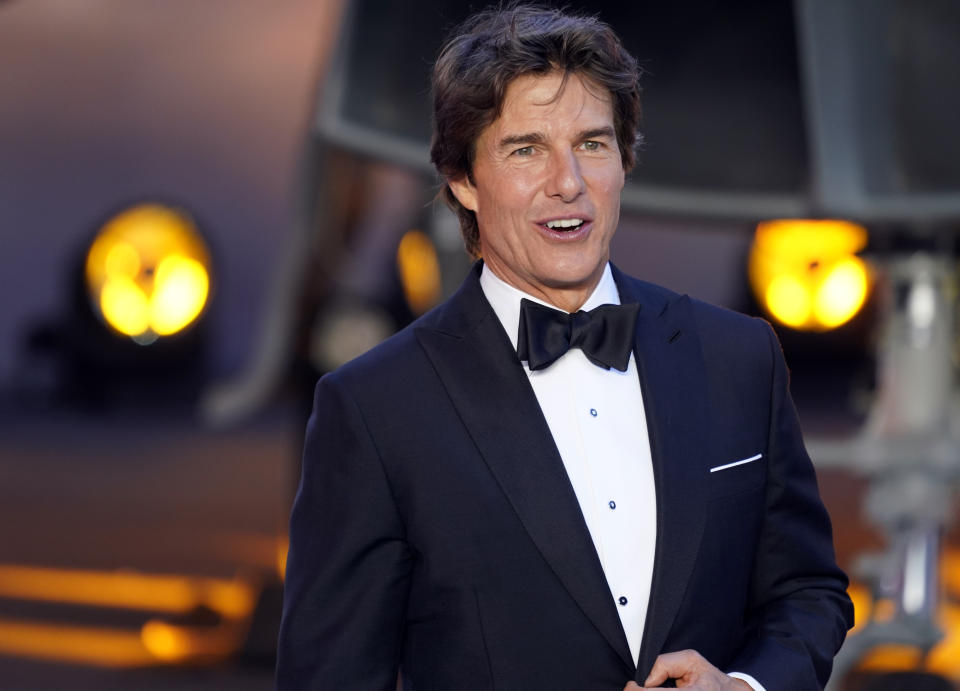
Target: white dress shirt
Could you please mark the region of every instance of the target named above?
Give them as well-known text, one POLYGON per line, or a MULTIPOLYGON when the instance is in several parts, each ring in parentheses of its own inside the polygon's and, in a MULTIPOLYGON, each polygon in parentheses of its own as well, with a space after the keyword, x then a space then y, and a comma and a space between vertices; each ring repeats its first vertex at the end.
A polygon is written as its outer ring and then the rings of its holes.
MULTIPOLYGON (((627 370, 604 369, 590 362, 580 349, 571 349, 546 369, 531 371, 525 361, 523 365, 558 449, 598 555, 634 661, 638 660, 651 589, 656 541, 656 496, 648 431, 636 361, 631 352, 627 370)), ((553 305, 523 292, 500 279, 485 264, 480 275, 481 287, 513 345, 517 347, 521 298, 525 298, 556 309, 553 305)), ((620 304, 619 294, 608 264, 599 282, 581 309, 587 311, 604 304, 620 304)), ((733 673, 759 691, 764 689, 747 675, 733 673)))
MULTIPOLYGON (((533 372, 523 364, 561 456, 604 571, 614 601, 634 660, 638 659, 652 580, 656 533, 656 499, 650 448, 640 384, 635 359, 631 353, 627 371, 606 370, 591 363, 580 349, 572 349, 547 368, 533 372)), ((480 279, 481 286, 513 344, 517 345, 521 298, 525 298, 556 308, 505 283, 484 265, 480 279)), ((596 288, 581 309, 588 310, 603 304, 620 304, 619 295, 608 265, 596 288)))

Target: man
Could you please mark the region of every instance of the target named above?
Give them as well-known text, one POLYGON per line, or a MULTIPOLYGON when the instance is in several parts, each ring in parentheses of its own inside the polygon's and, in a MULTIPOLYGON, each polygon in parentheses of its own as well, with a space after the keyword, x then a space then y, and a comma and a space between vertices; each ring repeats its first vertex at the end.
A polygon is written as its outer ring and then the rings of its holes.
POLYGON ((405 689, 610 690, 674 685, 700 689, 806 690, 823 687, 852 616, 844 576, 835 566, 830 527, 799 432, 780 349, 768 325, 624 276, 607 262, 625 173, 632 166, 639 114, 637 66, 607 25, 545 9, 517 7, 475 15, 445 47, 434 71, 435 132, 432 153, 473 254, 482 258, 454 297, 388 341, 319 381, 307 437, 301 485, 293 511, 278 673, 279 689, 392 689, 400 669, 405 689))

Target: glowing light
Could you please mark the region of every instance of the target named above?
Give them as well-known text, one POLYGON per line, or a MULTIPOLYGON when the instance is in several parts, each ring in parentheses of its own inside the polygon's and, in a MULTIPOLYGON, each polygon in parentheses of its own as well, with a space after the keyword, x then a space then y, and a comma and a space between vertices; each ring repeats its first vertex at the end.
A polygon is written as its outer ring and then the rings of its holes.
POLYGON ((758 225, 749 260, 749 271, 751 286, 766 310, 778 321, 795 329, 821 331, 835 328, 847 322, 857 314, 865 302, 869 291, 870 275, 867 266, 855 253, 866 247, 867 233, 863 227, 846 221, 789 219, 765 222, 758 225))
POLYGON ((228 618, 241 618, 249 614, 254 606, 255 594, 252 587, 243 582, 206 578, 193 578, 185 576, 149 574, 123 571, 106 572, 13 565, 0 565, 0 597, 126 609, 137 609, 180 614, 188 613, 201 606, 205 606, 228 618))
POLYGON ((159 659, 167 661, 176 661, 184 658, 188 655, 190 648, 187 638, 179 629, 165 622, 157 620, 150 620, 141 628, 141 640, 146 648, 159 659))
MULTIPOLYGON (((890 644, 873 647, 858 665, 857 669, 881 672, 919 670, 942 675, 951 679, 956 683, 960 681, 960 607, 955 599, 960 593, 960 551, 949 547, 942 552, 940 578, 945 587, 946 597, 940 602, 937 613, 938 622, 945 635, 925 656, 918 648, 908 645, 890 644)), ((882 623, 893 621, 898 613, 896 603, 888 598, 873 600, 870 589, 862 584, 851 583, 848 592, 854 602, 856 622, 851 635, 860 631, 871 622, 882 623)))
POLYGON ((848 321, 854 316, 866 299, 868 284, 867 273, 862 262, 856 257, 838 261, 821 285, 816 295, 814 310, 817 320, 827 328, 834 328, 848 321))
POLYGON ((880 670, 884 671, 899 670, 908 670, 916 668, 921 659, 922 655, 918 648, 906 645, 894 644, 888 644, 875 647, 864 656, 858 668, 865 670, 880 670))
POLYGON ((770 310, 784 323, 793 327, 799 327, 806 323, 811 312, 810 298, 803 284, 792 276, 782 275, 774 278, 769 284, 765 297, 770 310))
POLYGON ((177 332, 189 324, 200 314, 207 299, 209 285, 207 272, 200 263, 192 259, 178 255, 171 255, 162 260, 156 271, 154 292, 150 304, 150 326, 159 335, 167 335, 177 332))
POLYGON ((863 585, 851 582, 847 590, 847 593, 853 603, 855 620, 854 627, 849 631, 848 635, 858 631, 864 627, 871 618, 872 610, 872 597, 869 589, 863 585))
POLYGON ((287 557, 288 559, 289 544, 289 540, 282 540, 277 549, 277 572, 281 580, 285 580, 287 557))
POLYGON ((946 548, 941 555, 941 578, 947 591, 957 596, 960 596, 960 550, 946 548))
POLYGON ((150 620, 141 628, 141 639, 145 648, 159 660, 170 663, 191 660, 216 660, 224 658, 238 650, 243 642, 244 627, 231 624, 212 626, 182 626, 159 620, 150 620))
POLYGON ((149 325, 148 313, 149 301, 145 293, 134 281, 129 278, 117 276, 111 278, 105 282, 100 292, 100 307, 104 316, 112 326, 120 332, 131 337, 140 335, 148 329, 149 325))
POLYGON ((108 276, 112 278, 117 277, 122 277, 130 279, 134 279, 140 270, 140 258, 135 248, 128 243, 124 242, 118 242, 107 250, 105 261, 105 269, 108 276))
POLYGON ((187 661, 218 661, 238 651, 242 645, 246 626, 239 622, 226 622, 213 626, 181 626, 154 619, 147 622, 137 631, 104 627, 68 625, 15 620, 0 620, 0 655, 13 656, 84 665, 116 668, 150 666, 158 662, 171 663, 187 661))
POLYGON ((0 620, 0 651, 3 655, 107 667, 125 667, 149 665, 156 662, 156 658, 144 646, 137 632, 105 628, 72 626, 12 620, 0 620))
POLYGON ((437 303, 441 292, 441 278, 438 258, 433 244, 427 235, 417 229, 406 232, 397 248, 397 263, 401 281, 406 299, 414 314, 420 315, 437 303))
POLYGON ((143 204, 129 209, 116 216, 103 227, 88 252, 85 268, 87 287, 93 303, 106 323, 120 333, 145 343, 179 332, 191 324, 201 315, 209 297, 209 253, 191 220, 182 211, 154 204, 143 204))
POLYGON ((927 668, 931 671, 952 678, 955 682, 960 680, 960 607, 949 605, 941 608, 940 625, 947 635, 930 651, 926 661, 927 668))
POLYGON ((203 583, 200 600, 208 607, 227 619, 242 619, 251 613, 255 605, 256 596, 253 588, 246 584, 230 581, 222 581, 207 579, 203 583))
POLYGON ((121 571, 106 572, 13 565, 0 565, 0 598, 81 605, 85 606, 152 611, 186 617, 199 610, 213 611, 217 617, 215 625, 181 625, 155 619, 146 622, 139 632, 105 627, 68 625, 59 623, 0 620, 0 654, 97 666, 120 667, 153 665, 159 662, 219 660, 240 649, 255 605, 256 590, 248 583, 218 579, 149 574, 121 571))

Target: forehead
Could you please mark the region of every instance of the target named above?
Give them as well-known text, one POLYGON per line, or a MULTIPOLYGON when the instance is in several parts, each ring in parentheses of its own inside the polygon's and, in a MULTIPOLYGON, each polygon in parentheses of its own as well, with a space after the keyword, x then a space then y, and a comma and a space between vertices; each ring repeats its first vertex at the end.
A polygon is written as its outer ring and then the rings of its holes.
POLYGON ((577 73, 563 73, 558 71, 543 75, 528 74, 517 77, 507 86, 500 114, 486 130, 501 130, 538 124, 555 125, 577 123, 592 127, 613 124, 612 98, 607 90, 577 73))

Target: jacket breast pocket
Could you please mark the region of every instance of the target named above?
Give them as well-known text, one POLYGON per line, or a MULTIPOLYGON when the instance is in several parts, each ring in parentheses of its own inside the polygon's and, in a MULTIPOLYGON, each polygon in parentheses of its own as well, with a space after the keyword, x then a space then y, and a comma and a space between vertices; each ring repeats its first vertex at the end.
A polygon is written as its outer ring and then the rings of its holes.
POLYGON ((733 495, 760 487, 764 483, 766 476, 766 458, 764 454, 757 452, 710 467, 707 481, 709 488, 709 496, 714 498, 733 495))

